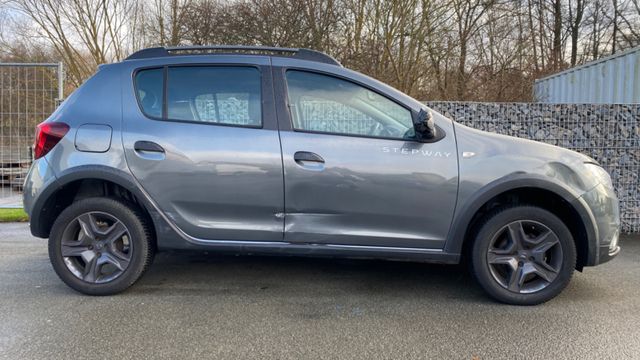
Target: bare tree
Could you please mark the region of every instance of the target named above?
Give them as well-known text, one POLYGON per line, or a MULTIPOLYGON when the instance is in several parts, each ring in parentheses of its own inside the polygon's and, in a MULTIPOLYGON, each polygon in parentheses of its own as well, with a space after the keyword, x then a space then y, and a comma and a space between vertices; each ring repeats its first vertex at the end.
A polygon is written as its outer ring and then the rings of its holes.
POLYGON ((571 66, 575 66, 577 61, 578 48, 578 44, 580 33, 580 28, 582 24, 582 20, 584 15, 584 0, 575 0, 575 7, 570 2, 569 7, 569 14, 571 37, 571 66))
POLYGON ((640 0, 224 0, 0 0, 0 6, 11 6, 11 12, 0 13, 0 57, 16 59, 60 59, 65 62, 70 83, 76 87, 102 63, 121 60, 133 51, 147 46, 193 44, 235 44, 306 47, 327 52, 340 60, 343 64, 386 82, 411 95, 424 99, 502 101, 525 101, 531 99, 531 87, 535 78, 640 44, 640 0), (28 19, 9 16, 17 10, 28 19))
POLYGON ((16 0, 17 7, 35 23, 40 34, 48 40, 51 45, 64 61, 67 66, 67 73, 70 81, 77 86, 90 74, 94 72, 97 65, 110 61, 120 61, 128 51, 123 47, 126 43, 128 18, 135 3, 129 0, 104 0, 93 2, 82 0, 16 0))
POLYGON ((467 74, 466 67, 470 40, 475 36, 484 25, 484 14, 497 2, 494 0, 453 0, 451 4, 455 15, 454 20, 457 24, 457 35, 459 55, 458 60, 456 90, 456 95, 461 99, 465 98, 467 79, 467 74))
POLYGON ((553 69, 556 70, 560 69, 561 65, 562 43, 563 20, 562 15, 562 0, 553 0, 553 37, 552 58, 551 58, 553 69))
POLYGON ((619 26, 616 27, 619 29, 619 34, 623 41, 621 45, 626 48, 632 47, 640 45, 640 0, 631 0, 626 2, 618 9, 615 21, 616 25, 619 21, 619 26))
POLYGON ((613 27, 612 44, 612 48, 611 53, 615 55, 617 42, 618 34, 618 12, 619 14, 618 5, 618 1, 616 0, 612 0, 613 8, 613 27))
POLYGON ((184 24, 189 17, 196 14, 190 11, 191 0, 154 0, 150 9, 150 15, 145 20, 145 26, 149 36, 155 39, 157 45, 162 45, 175 46, 179 45, 183 42, 184 28, 184 24))

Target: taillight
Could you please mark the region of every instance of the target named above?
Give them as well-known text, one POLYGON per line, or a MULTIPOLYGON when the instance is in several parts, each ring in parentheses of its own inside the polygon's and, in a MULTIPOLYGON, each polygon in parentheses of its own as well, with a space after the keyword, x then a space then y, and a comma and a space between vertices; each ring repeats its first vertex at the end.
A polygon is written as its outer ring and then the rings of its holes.
POLYGON ((36 130, 34 148, 34 159, 40 158, 46 155, 65 135, 69 129, 69 125, 61 122, 48 122, 37 125, 36 130))

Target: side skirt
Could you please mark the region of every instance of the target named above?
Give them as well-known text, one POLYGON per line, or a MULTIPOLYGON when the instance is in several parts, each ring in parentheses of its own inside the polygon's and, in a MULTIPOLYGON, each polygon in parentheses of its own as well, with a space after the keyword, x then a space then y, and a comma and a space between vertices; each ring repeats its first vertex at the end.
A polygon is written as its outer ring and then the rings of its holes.
POLYGON ((327 244, 306 244, 279 242, 208 240, 196 242, 174 237, 170 240, 165 236, 159 243, 160 250, 184 249, 213 251, 217 252, 246 255, 308 256, 313 257, 329 257, 363 259, 373 259, 450 264, 457 264, 460 260, 460 255, 448 253, 437 249, 406 248, 327 244))

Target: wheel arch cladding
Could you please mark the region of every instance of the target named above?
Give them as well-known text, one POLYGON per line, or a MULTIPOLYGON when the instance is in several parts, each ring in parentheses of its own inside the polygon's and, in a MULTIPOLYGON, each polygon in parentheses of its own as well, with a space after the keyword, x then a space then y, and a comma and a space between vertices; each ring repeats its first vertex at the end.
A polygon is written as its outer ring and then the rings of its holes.
POLYGON ((113 197, 122 199, 138 206, 149 221, 153 224, 152 229, 156 232, 159 216, 155 210, 137 186, 132 176, 124 171, 106 166, 92 165, 87 165, 69 169, 59 174, 58 178, 39 195, 33 208, 40 210, 31 214, 30 225, 32 234, 37 237, 48 238, 53 224, 61 212, 72 203, 80 199, 91 197, 113 197))
POLYGON ((574 192, 557 183, 542 178, 532 178, 516 177, 496 181, 475 192, 473 197, 464 204, 452 222, 451 235, 445 247, 445 252, 461 254, 465 258, 472 242, 476 227, 486 214, 497 206, 513 204, 525 204, 541 207, 553 213, 561 219, 570 230, 576 244, 577 254, 576 268, 579 270, 591 263, 596 256, 597 246, 596 230, 593 216, 588 208, 577 196, 574 192))

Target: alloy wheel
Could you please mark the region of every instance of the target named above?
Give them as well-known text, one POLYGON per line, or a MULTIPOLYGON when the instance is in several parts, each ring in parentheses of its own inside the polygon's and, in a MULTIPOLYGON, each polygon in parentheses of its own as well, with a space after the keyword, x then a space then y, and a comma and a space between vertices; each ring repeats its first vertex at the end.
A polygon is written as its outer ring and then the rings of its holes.
POLYGON ((492 276, 501 286, 515 293, 531 293, 539 291, 550 285, 557 277, 561 269, 563 256, 562 249, 558 236, 546 225, 532 220, 518 220, 510 223, 500 229, 490 241, 487 253, 487 262, 492 276))
POLYGON ((89 283, 104 283, 112 281, 122 275, 128 267, 132 258, 133 246, 130 233, 124 224, 113 215, 103 212, 87 212, 77 217, 67 225, 63 233, 61 244, 61 252, 65 264, 71 273, 78 278, 89 283))

